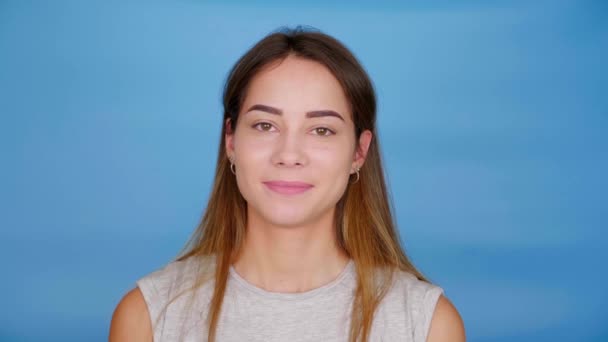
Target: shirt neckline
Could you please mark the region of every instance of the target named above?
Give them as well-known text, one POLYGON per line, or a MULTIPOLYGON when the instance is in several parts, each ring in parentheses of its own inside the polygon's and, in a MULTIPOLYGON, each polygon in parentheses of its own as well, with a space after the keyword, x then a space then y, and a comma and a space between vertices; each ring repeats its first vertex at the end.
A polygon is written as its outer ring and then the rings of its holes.
POLYGON ((229 268, 229 273, 232 279, 241 287, 247 290, 267 298, 283 300, 301 300, 317 296, 327 292, 340 284, 346 279, 352 275, 354 271, 354 260, 351 258, 343 269, 338 275, 338 276, 328 283, 319 287, 303 292, 292 293, 282 292, 275 292, 266 290, 255 285, 249 282, 239 275, 234 268, 231 264, 229 268))

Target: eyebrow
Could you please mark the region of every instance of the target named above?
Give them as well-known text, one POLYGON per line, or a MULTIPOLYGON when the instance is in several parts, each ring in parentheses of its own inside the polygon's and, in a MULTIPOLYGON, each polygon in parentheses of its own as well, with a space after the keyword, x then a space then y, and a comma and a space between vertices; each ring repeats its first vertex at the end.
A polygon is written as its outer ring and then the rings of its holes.
MULTIPOLYGON (((340 114, 332 110, 317 110, 313 111, 306 112, 306 118, 315 118, 320 117, 331 116, 336 117, 343 121, 345 120, 340 114)), ((259 104, 255 104, 249 108, 246 112, 249 112, 255 110, 261 111, 276 115, 282 115, 283 111, 277 108, 265 105, 259 104)))

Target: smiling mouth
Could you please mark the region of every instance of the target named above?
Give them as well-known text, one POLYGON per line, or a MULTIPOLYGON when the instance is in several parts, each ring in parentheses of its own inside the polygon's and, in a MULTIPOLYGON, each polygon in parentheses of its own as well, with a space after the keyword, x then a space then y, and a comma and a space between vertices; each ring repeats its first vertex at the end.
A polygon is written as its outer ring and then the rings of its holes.
POLYGON ((301 182, 279 181, 268 181, 262 183, 272 191, 281 194, 287 195, 291 195, 300 194, 305 192, 313 187, 313 185, 307 183, 301 182))

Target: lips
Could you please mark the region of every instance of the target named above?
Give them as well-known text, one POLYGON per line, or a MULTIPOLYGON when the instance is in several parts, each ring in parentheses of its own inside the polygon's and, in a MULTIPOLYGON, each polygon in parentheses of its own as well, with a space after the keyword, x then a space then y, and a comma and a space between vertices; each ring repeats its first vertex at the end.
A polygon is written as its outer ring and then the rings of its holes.
POLYGON ((299 194, 305 192, 313 187, 313 185, 307 183, 294 181, 267 181, 263 182, 270 190, 278 193, 286 195, 290 195, 299 194))

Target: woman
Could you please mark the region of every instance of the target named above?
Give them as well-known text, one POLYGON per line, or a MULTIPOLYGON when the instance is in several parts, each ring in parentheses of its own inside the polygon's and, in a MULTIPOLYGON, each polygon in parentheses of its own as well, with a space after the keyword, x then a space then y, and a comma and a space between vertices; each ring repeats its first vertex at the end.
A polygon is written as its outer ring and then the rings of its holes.
POLYGON ((259 42, 238 61, 229 74, 223 95, 224 117, 214 185, 203 219, 180 258, 137 281, 137 286, 120 301, 113 315, 109 341, 381 341, 465 341, 462 319, 440 287, 430 284, 407 258, 401 247, 388 200, 376 131, 376 101, 371 81, 357 60, 340 42, 322 33, 295 29, 271 34, 259 42))

